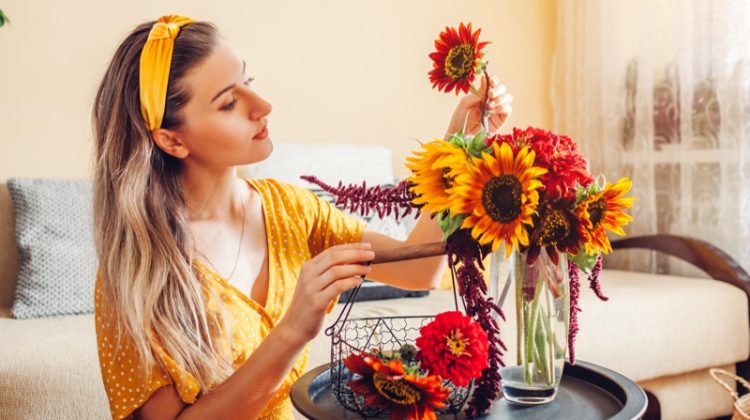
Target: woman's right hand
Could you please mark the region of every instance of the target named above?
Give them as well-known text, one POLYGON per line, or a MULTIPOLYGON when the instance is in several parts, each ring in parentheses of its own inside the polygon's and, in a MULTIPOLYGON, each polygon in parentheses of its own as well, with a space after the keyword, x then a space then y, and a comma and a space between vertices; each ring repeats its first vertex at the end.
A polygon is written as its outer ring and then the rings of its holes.
POLYGON ((375 255, 369 243, 353 243, 330 247, 302 265, 292 301, 282 321, 285 326, 293 336, 306 343, 314 338, 322 328, 327 308, 337 295, 360 284, 363 276, 367 275, 372 267, 366 263, 371 261, 375 255))

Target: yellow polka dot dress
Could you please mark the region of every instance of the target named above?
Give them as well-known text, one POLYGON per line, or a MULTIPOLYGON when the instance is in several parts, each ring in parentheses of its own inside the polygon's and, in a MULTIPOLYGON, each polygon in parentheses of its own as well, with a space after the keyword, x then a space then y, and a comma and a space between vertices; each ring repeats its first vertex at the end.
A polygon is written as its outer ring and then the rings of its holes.
MULTIPOLYGON (((214 307, 212 295, 220 297, 233 319, 233 339, 231 346, 235 369, 240 367, 280 321, 291 302, 301 264, 332 245, 361 241, 364 223, 351 218, 309 191, 273 180, 247 180, 261 197, 268 242, 268 268, 269 274, 268 295, 265 307, 254 301, 198 260, 193 261, 194 270, 199 277, 204 280, 211 293, 206 293, 207 307, 214 307)), ((118 330, 115 313, 108 303, 97 278, 95 293, 95 319, 100 366, 105 389, 109 399, 111 414, 114 419, 127 418, 160 387, 173 384, 183 402, 193 404, 202 395, 197 382, 191 374, 180 369, 173 360, 158 347, 154 350, 166 368, 155 367, 147 376, 143 374, 133 342, 124 332, 118 330)), ((298 358, 282 386, 268 404, 261 416, 262 419, 293 419, 289 394, 291 386, 307 368, 308 350, 307 346, 298 358)))

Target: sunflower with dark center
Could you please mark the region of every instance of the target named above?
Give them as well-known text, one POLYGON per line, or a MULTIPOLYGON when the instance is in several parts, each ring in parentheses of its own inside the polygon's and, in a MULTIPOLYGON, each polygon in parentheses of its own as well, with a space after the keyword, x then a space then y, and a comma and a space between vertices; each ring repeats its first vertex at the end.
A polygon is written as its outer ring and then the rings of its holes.
POLYGON ((433 61, 433 68, 428 74, 433 87, 445 92, 449 92, 455 89, 456 94, 462 91, 467 94, 475 77, 477 63, 483 56, 482 50, 488 43, 479 41, 480 29, 472 33, 471 22, 467 25, 461 23, 458 29, 446 27, 445 31, 441 32, 435 43, 436 51, 428 55, 433 61))
POLYGON ((452 215, 468 214, 461 227, 471 229, 471 236, 479 241, 480 246, 491 243, 493 252, 504 242, 507 256, 515 249, 529 245, 527 228, 533 225, 533 216, 537 209, 539 194, 538 190, 542 185, 538 178, 548 171, 534 166, 535 153, 528 148, 523 148, 514 156, 510 145, 493 143, 491 153, 483 153, 480 158, 472 158, 472 164, 457 171, 454 181, 453 200, 450 210, 452 215))
POLYGON ((442 379, 437 375, 421 376, 406 374, 402 360, 397 359, 391 360, 385 363, 373 355, 364 352, 359 354, 353 353, 344 360, 345 365, 357 378, 346 382, 353 392, 364 397, 368 407, 378 407, 383 410, 390 411, 392 420, 412 419, 429 420, 436 419, 435 411, 446 407, 445 402, 450 394, 450 390, 442 386, 442 379))
POLYGON ((580 222, 573 210, 573 200, 561 199, 551 203, 543 201, 535 221, 534 228, 531 232, 531 238, 527 258, 527 264, 533 264, 539 255, 541 248, 546 248, 547 253, 554 264, 558 264, 558 252, 574 254, 578 252, 581 237, 580 230, 580 222))
POLYGON ((417 197, 413 200, 414 204, 423 206, 422 211, 436 213, 449 209, 450 204, 450 192, 454 177, 453 173, 455 168, 465 166, 468 159, 464 149, 449 142, 440 140, 424 144, 422 151, 415 152, 415 156, 407 158, 406 166, 413 172, 408 181, 413 185, 410 189, 417 197))
POLYGON ((612 247, 605 231, 612 232, 622 237, 626 234, 622 228, 632 220, 632 216, 625 213, 624 209, 631 208, 635 199, 631 197, 624 197, 632 187, 632 182, 626 178, 622 178, 614 184, 607 183, 602 190, 589 196, 579 204, 576 213, 581 222, 579 230, 582 240, 584 250, 589 254, 594 254, 599 252, 608 253, 612 252, 612 247))

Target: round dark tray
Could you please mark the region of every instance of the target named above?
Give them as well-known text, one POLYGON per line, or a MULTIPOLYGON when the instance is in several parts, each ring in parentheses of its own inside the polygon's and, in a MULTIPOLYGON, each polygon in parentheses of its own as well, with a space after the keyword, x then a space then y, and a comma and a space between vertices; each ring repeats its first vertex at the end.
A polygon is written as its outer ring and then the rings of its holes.
MULTIPOLYGON (((647 404, 645 393, 637 384, 620 374, 609 369, 589 363, 578 361, 574 367, 566 363, 560 388, 554 401, 546 404, 534 406, 520 406, 507 403, 504 399, 496 401, 491 412, 483 418, 524 419, 555 419, 560 418, 584 420, 589 419, 604 419, 627 420, 640 418, 644 414, 647 404)), ((343 420, 364 418, 342 407, 338 402, 331 388, 329 364, 325 364, 306 373, 291 388, 291 400, 298 411, 309 418, 317 420, 339 419, 343 420)), ((465 418, 462 412, 459 416, 446 415, 439 418, 465 418)))

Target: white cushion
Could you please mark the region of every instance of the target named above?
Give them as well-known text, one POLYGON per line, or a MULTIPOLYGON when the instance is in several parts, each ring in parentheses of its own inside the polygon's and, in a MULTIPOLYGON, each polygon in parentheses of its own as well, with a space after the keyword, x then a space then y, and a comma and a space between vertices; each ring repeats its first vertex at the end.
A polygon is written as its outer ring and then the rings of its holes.
POLYGON ((81 315, 27 320, 0 318, 0 418, 7 419, 100 419, 111 418, 98 361, 93 315, 81 315))
POLYGON ((394 175, 392 165, 392 151, 386 147, 370 145, 324 144, 306 144, 283 143, 274 145, 274 149, 269 158, 261 162, 239 168, 238 173, 241 177, 258 178, 272 178, 309 189, 314 185, 300 179, 300 175, 314 175, 326 182, 335 186, 338 182, 360 184, 365 180, 368 185, 389 184, 394 183, 394 175))
POLYGON ((599 301, 583 280, 582 289, 582 311, 579 315, 579 332, 577 342, 577 357, 615 370, 635 380, 643 380, 730 364, 747 359, 750 352, 750 332, 747 296, 738 288, 715 280, 610 270, 603 270, 602 289, 611 299, 607 302, 599 301))
MULTIPOLYGON (((732 414, 734 401, 730 394, 716 382, 712 378, 707 369, 697 371, 653 379, 646 381, 639 382, 640 386, 655 395, 659 402, 661 410, 661 419, 665 420, 676 419, 709 419, 732 414)), ((735 364, 719 367, 730 372, 735 372, 735 364)))

